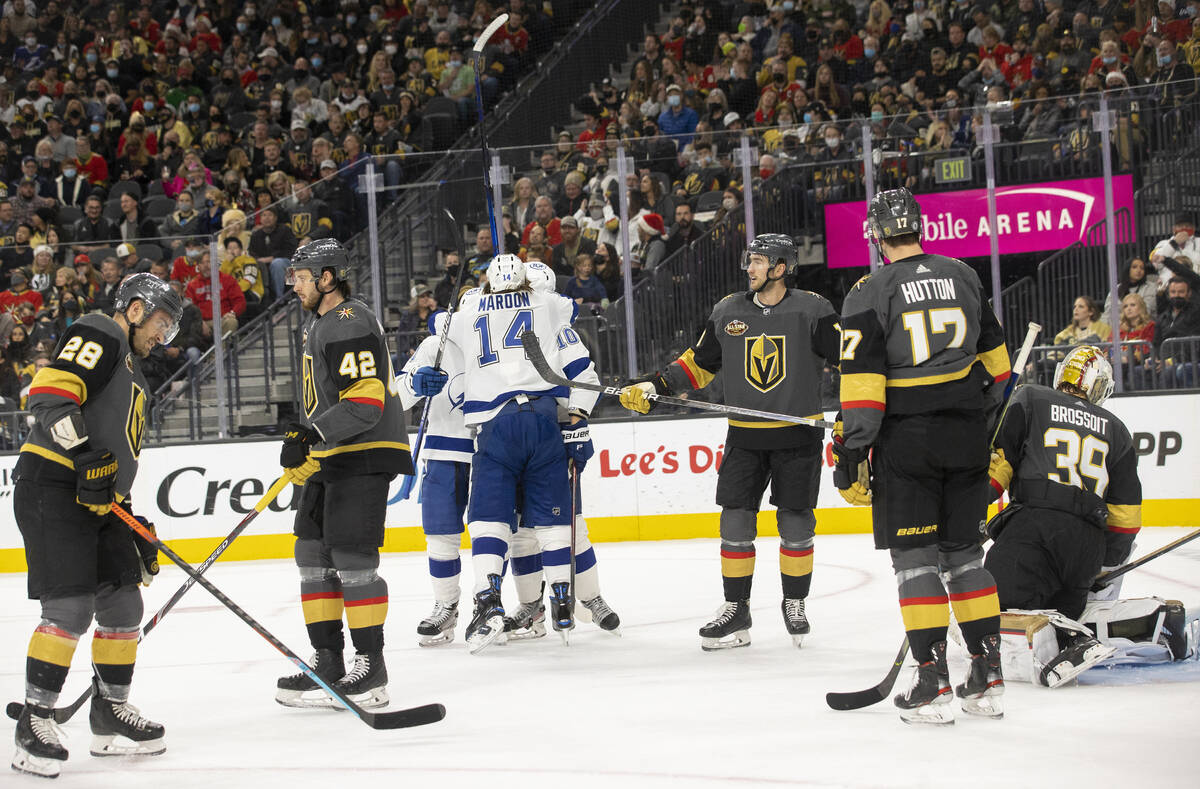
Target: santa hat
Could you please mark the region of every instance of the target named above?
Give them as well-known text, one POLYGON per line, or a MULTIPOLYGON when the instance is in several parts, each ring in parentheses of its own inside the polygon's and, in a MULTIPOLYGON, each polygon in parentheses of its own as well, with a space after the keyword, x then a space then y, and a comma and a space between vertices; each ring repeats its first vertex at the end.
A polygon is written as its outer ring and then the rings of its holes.
POLYGON ((636 225, 638 229, 643 231, 652 236, 660 236, 665 234, 665 226, 662 218, 659 214, 653 213, 649 213, 638 216, 636 220, 636 225))

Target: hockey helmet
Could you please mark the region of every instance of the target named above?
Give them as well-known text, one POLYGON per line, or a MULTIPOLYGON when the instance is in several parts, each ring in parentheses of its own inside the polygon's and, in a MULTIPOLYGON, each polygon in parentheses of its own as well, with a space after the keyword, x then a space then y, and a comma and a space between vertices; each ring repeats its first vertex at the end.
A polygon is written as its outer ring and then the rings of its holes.
POLYGON ((525 268, 525 279, 535 292, 554 293, 556 289, 557 278, 553 270, 542 261, 526 261, 525 268))
POLYGON ((183 300, 167 282, 149 273, 137 273, 127 277, 119 286, 114 299, 114 308, 116 312, 124 314, 135 300, 142 300, 145 311, 141 326, 157 311, 165 313, 169 320, 169 324, 164 334, 165 342, 170 343, 177 334, 183 311, 183 300))
POLYGON ((312 271, 317 278, 326 269, 332 269, 336 280, 343 281, 348 279, 351 266, 350 256, 344 246, 335 239, 326 238, 312 241, 297 250, 292 257, 291 264, 288 268, 285 282, 289 287, 295 284, 295 271, 306 269, 312 271))
POLYGON ((870 202, 867 220, 870 239, 877 244, 894 237, 916 233, 919 239, 921 231, 921 208, 909 190, 904 187, 881 192, 875 195, 870 202))
POLYGON ((756 236, 749 244, 742 256, 740 266, 742 270, 748 270, 751 256, 756 254, 766 256, 773 266, 781 262, 786 265, 788 274, 793 272, 798 264, 798 252, 792 237, 783 234, 769 233, 756 236))
POLYGON ((1112 367, 1100 349, 1091 345, 1081 345, 1070 351, 1067 355, 1056 367, 1053 385, 1056 390, 1063 390, 1084 398, 1097 405, 1102 405, 1113 392, 1114 386, 1112 367))
POLYGON ((521 287, 526 281, 526 264, 516 254, 505 253, 494 256, 488 266, 486 274, 488 286, 491 292, 499 292, 512 291, 521 287))

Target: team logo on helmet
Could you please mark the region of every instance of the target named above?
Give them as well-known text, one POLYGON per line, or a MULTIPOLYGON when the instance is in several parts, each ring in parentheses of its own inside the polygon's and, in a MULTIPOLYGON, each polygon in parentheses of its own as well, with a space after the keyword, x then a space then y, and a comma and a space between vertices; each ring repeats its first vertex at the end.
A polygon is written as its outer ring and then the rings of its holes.
POLYGON ((729 336, 740 336, 748 330, 747 324, 740 320, 736 319, 726 324, 725 331, 729 336))
POLYGON ((139 455, 146 429, 145 411, 146 398, 144 390, 133 382, 129 409, 126 422, 126 436, 133 458, 137 459, 139 455))
POLYGON ((312 215, 308 213, 297 213, 292 216, 290 223, 292 231, 297 238, 302 238, 308 235, 312 228, 312 215))
POLYGON ((769 391, 782 382, 786 375, 785 356, 785 336, 772 336, 763 334, 756 337, 746 337, 745 342, 745 378, 755 388, 764 393, 769 391))
POLYGON ((303 355, 302 378, 303 407, 306 415, 311 418, 317 407, 317 395, 315 384, 313 366, 313 357, 307 353, 303 355))

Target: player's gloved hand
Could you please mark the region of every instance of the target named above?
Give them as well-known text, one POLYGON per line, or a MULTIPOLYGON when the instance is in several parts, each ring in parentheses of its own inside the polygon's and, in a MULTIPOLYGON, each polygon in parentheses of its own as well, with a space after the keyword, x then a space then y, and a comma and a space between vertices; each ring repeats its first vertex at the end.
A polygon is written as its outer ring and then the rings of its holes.
POLYGON ((285 432, 280 457, 280 465, 286 469, 293 469, 301 466, 306 462, 311 445, 320 441, 320 434, 314 429, 298 423, 292 423, 285 432))
POLYGON ((852 449, 845 446, 842 434, 842 424, 839 420, 836 424, 833 437, 834 469, 834 483, 840 494, 847 503, 858 506, 866 506, 871 504, 871 475, 867 449, 852 449))
POLYGON ((285 468, 282 475, 292 484, 298 486, 303 486, 309 477, 320 469, 320 464, 315 458, 308 457, 301 465, 293 468, 285 468))
POLYGON ((993 498, 997 498, 1007 490, 1011 482, 1013 471, 1012 467, 1007 460, 1003 449, 996 449, 991 454, 989 469, 989 477, 990 485, 995 494, 993 498))
POLYGON ((430 366, 423 366, 414 372, 411 377, 412 388, 415 394, 425 397, 433 397, 442 391, 448 380, 448 376, 446 372, 430 366))
MULTIPOLYGON (((157 546, 136 532, 131 532, 140 557, 142 578, 142 585, 148 587, 160 570, 158 558, 159 551, 157 546)), ((144 526, 149 532, 157 537, 156 527, 143 516, 134 516, 136 520, 144 526)))
POLYGON ((74 463, 77 474, 76 501, 99 516, 107 515, 114 500, 118 465, 117 459, 107 449, 96 449, 81 453, 74 458, 74 463))
POLYGON ((577 472, 581 473, 588 460, 594 455, 594 448, 590 436, 590 428, 585 418, 561 430, 568 458, 574 460, 577 472))
MULTIPOLYGON (((1107 583, 1100 581, 1095 582, 1092 587, 1087 596, 1087 600, 1106 601, 1115 600, 1119 598, 1120 590, 1124 576, 1122 575, 1107 583)), ((1117 569, 1118 565, 1111 566, 1102 566, 1101 571, 1101 576, 1113 570, 1117 569)))
POLYGON ((651 375, 631 381, 622 389, 619 398, 621 405, 629 410, 644 414, 649 413, 656 403, 648 396, 652 394, 669 395, 673 393, 663 376, 657 372, 651 375))

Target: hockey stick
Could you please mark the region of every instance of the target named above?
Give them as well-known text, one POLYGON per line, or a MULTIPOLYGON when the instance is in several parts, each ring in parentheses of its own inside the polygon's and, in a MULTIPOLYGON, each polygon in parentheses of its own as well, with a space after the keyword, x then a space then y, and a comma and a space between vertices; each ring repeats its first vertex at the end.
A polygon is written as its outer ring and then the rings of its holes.
POLYGON ((1196 530, 1135 560, 1120 566, 1108 572, 1097 576, 1093 583, 1092 590, 1096 591, 1132 570, 1137 568, 1160 556, 1193 540, 1200 536, 1200 530, 1196 530))
MULTIPOLYGON (((662 404, 681 406, 731 415, 745 416, 812 426, 832 430, 835 426, 833 422, 773 412, 762 411, 734 406, 690 400, 652 393, 648 393, 647 398, 662 404)), ((521 336, 526 355, 538 373, 546 382, 559 386, 586 390, 619 397, 622 388, 569 380, 553 370, 544 357, 536 333, 526 330, 521 336)))
POLYGON ((490 173, 490 159, 488 151, 484 107, 480 75, 484 64, 483 49, 492 36, 508 21, 509 15, 503 12, 487 26, 472 47, 472 52, 477 112, 481 145, 483 179, 488 210, 489 225, 494 256, 500 248, 490 173))
POLYGON ((578 487, 579 480, 577 467, 574 458, 568 460, 571 489, 571 512, 569 566, 569 585, 572 603, 571 608, 572 618, 574 617, 575 603, 578 597, 576 589, 576 570, 577 550, 576 546, 577 528, 576 524, 578 509, 578 487))
POLYGON ((391 729, 429 724, 442 720, 445 715, 445 708, 440 704, 431 704, 401 710, 376 713, 365 710, 348 697, 332 683, 326 682, 317 672, 264 627, 179 556, 119 505, 114 503, 111 511, 141 537, 155 546, 175 564, 297 666, 300 670, 334 699, 374 729, 391 729))
MULTIPOLYGON (((205 573, 234 540, 247 528, 257 515, 273 501, 288 483, 286 477, 280 477, 254 506, 254 507, 214 550, 196 570, 201 574, 205 573)), ((138 638, 139 643, 147 636, 197 581, 189 577, 184 583, 158 611, 143 625, 138 638)), ((54 720, 60 724, 67 722, 92 695, 93 688, 90 683, 86 690, 70 705, 53 709, 54 720)), ((19 718, 24 705, 17 702, 10 702, 6 708, 6 715, 15 720, 19 718)))
MULTIPOLYGON (((829 692, 826 696, 827 703, 832 709, 844 711, 870 706, 884 700, 893 687, 908 651, 909 641, 906 634, 891 670, 879 684, 866 690, 846 693, 829 692)), ((1028 326, 1026 335, 1013 364, 1010 378, 1006 385, 999 417, 990 445, 994 445, 1006 415, 1011 398, 1021 376, 1031 350, 1042 327, 1038 324, 1031 322, 1028 326)))

